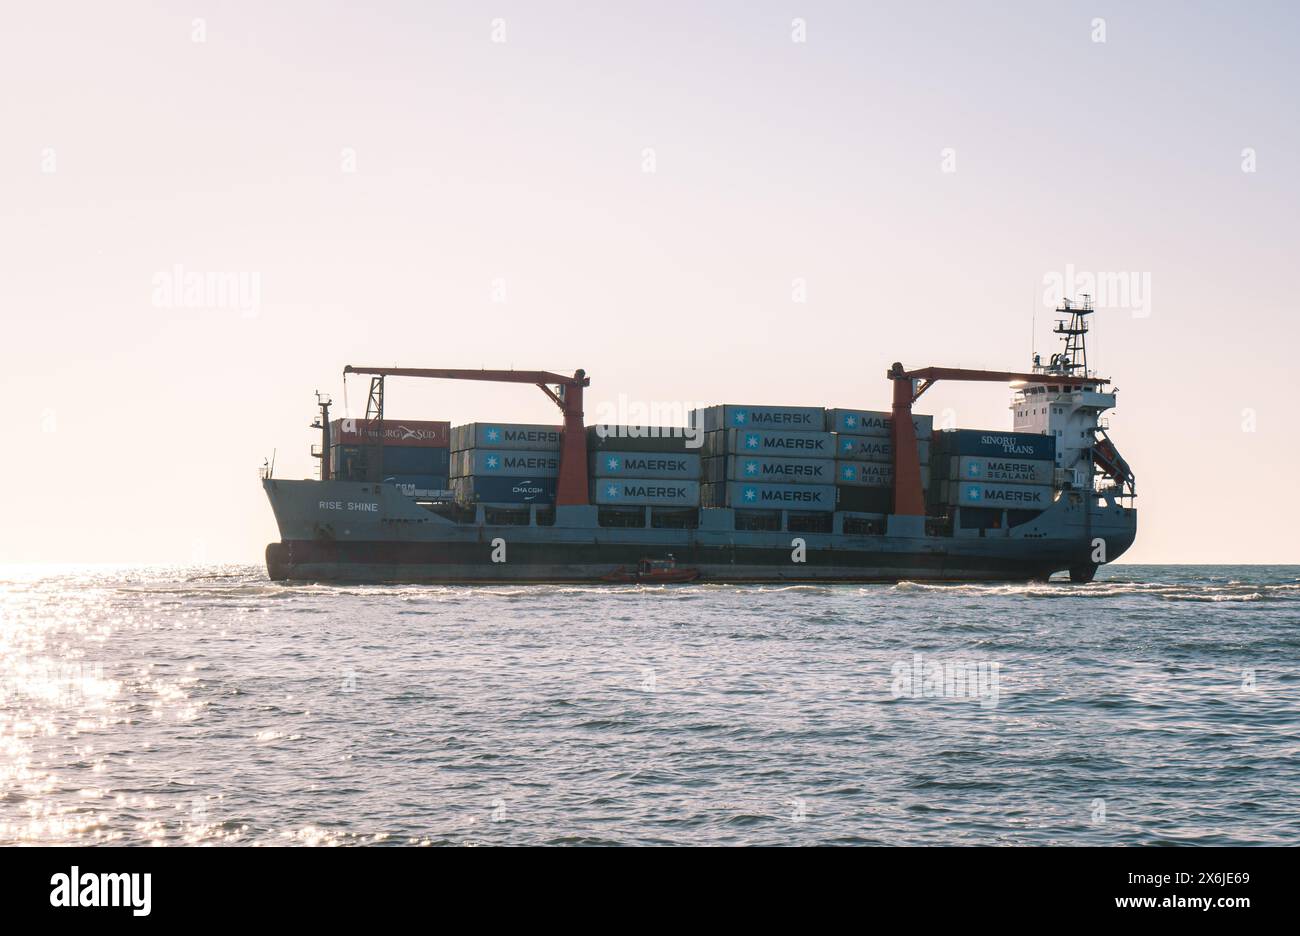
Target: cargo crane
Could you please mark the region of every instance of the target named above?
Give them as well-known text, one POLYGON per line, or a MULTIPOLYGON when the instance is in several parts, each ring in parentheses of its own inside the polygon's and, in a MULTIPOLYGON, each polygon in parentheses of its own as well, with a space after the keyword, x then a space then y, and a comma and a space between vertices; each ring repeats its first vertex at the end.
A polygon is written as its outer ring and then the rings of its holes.
POLYGON ((588 503, 586 431, 584 426, 583 389, 591 384, 583 369, 578 369, 570 376, 541 371, 360 367, 347 365, 342 373, 370 375, 372 379, 363 432, 368 437, 373 432, 379 443, 382 462, 383 422, 383 390, 385 377, 409 377, 535 384, 561 409, 564 418, 556 506, 582 506, 588 503))

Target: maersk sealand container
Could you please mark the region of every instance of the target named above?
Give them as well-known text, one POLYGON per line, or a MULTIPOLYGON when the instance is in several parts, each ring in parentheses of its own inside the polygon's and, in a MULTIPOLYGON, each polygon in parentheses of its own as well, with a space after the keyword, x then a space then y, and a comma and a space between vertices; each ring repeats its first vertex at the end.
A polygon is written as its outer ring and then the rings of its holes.
MULTIPOLYGON (((893 465, 887 462, 855 461, 835 461, 835 485, 851 485, 892 488, 894 481, 893 465)), ((930 483, 930 469, 922 464, 921 471, 921 479, 922 487, 928 487, 930 483)))
MULTIPOLYGON (((827 430, 833 432, 864 436, 890 437, 892 429, 892 414, 885 412, 837 408, 827 410, 827 430)), ((914 414, 913 421, 917 437, 921 440, 928 440, 933 432, 933 416, 914 414)))
POLYGON ((700 456, 692 453, 618 452, 609 450, 593 453, 590 457, 590 474, 595 477, 698 480, 700 476, 700 456))
POLYGON ((700 500, 700 484, 695 480, 637 479, 613 478, 606 477, 593 480, 591 495, 596 505, 609 506, 635 506, 698 507, 700 500))
POLYGON ((812 459, 738 455, 731 459, 726 474, 727 480, 767 483, 833 484, 834 479, 834 462, 823 458, 812 459))
POLYGON ((743 455, 763 455, 808 458, 833 458, 835 453, 832 434, 822 431, 794 431, 738 430, 732 429, 724 432, 710 433, 706 436, 706 455, 736 454, 743 455))
POLYGON ((978 480, 1002 483, 1038 485, 1052 485, 1055 466, 1054 461, 998 457, 994 458, 975 456, 952 456, 937 459, 946 470, 944 477, 956 480, 978 480))
POLYGON ((451 465, 451 477, 461 477, 475 475, 489 476, 534 477, 558 478, 560 459, 559 453, 554 451, 533 451, 506 449, 468 449, 454 453, 451 465))
POLYGON ((721 404, 691 411, 690 424, 705 431, 716 431, 726 429, 766 429, 786 431, 824 431, 825 411, 819 407, 763 406, 732 404, 721 404))
POLYGON ((561 443, 561 427, 550 425, 495 423, 472 423, 452 428, 451 449, 455 451, 478 448, 509 449, 518 449, 538 451, 558 451, 561 443))

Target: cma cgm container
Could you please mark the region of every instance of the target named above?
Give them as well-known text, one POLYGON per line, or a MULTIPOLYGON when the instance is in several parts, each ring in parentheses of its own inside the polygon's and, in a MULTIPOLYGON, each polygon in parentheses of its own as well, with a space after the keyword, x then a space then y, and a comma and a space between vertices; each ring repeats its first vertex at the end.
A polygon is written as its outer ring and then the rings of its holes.
POLYGON ((1014 484, 1051 485, 1054 477, 1054 462, 1049 460, 1034 460, 998 457, 994 458, 975 456, 952 456, 936 459, 944 471, 944 478, 955 480, 975 480, 1014 484))
POLYGON ((1055 461, 1055 437, 1050 435, 1027 433, 995 432, 980 430, 951 430, 936 434, 935 441, 946 455, 1015 458, 1039 461, 1055 461))
MULTIPOLYGON (((892 431, 892 414, 885 412, 835 408, 828 410, 826 426, 828 431, 864 436, 889 437, 892 431)), ((928 440, 933 431, 933 416, 913 414, 913 422, 918 439, 928 440)))
POLYGON ((692 426, 708 431, 757 428, 790 431, 824 431, 825 419, 825 409, 818 407, 755 406, 750 405, 722 404, 692 411, 690 415, 692 426))
POLYGON ((827 485, 773 484, 738 482, 730 482, 725 485, 726 506, 743 509, 783 509, 805 511, 835 511, 835 487, 827 485))
POLYGON ((469 476, 451 479, 451 484, 456 500, 464 504, 483 503, 487 504, 520 505, 535 503, 551 505, 555 501, 556 478, 526 477, 469 476))
POLYGON ((729 459, 725 480, 767 483, 832 484, 834 477, 834 463, 828 459, 821 458, 813 459, 737 455, 729 459))
POLYGON ((981 482, 951 481, 949 485, 949 502, 961 506, 984 507, 1003 507, 1017 509, 1043 510, 1053 503, 1053 489, 1048 486, 1015 485, 981 482))
POLYGON ((548 425, 496 423, 471 423, 453 428, 452 433, 451 449, 455 451, 477 448, 514 449, 541 451, 559 450, 561 442, 561 427, 548 425))
POLYGON ((590 456, 591 475, 595 477, 698 480, 700 476, 700 456, 696 454, 677 453, 600 451, 590 456))
POLYGON ((744 455, 764 455, 809 458, 834 458, 834 437, 829 433, 822 431, 798 432, 794 431, 746 430, 730 429, 706 434, 705 455, 739 454, 744 455))
POLYGON ((478 476, 544 477, 549 478, 559 477, 560 453, 553 451, 499 450, 495 449, 470 449, 456 452, 452 457, 451 475, 455 477, 478 476))
POLYGON ((693 480, 598 478, 592 484, 592 498, 597 505, 697 507, 700 500, 700 484, 693 480))
POLYGON ((591 452, 608 450, 620 452, 677 452, 698 451, 703 444, 703 433, 687 427, 603 424, 587 427, 587 446, 591 452))
POLYGON ((384 483, 395 484, 404 495, 421 498, 446 499, 450 497, 449 478, 444 475, 440 476, 424 475, 387 475, 383 478, 384 483))
MULTIPOLYGON (((835 485, 853 485, 873 487, 892 487, 894 480, 893 466, 889 463, 862 461, 835 461, 835 485)), ((928 487, 930 483, 930 470, 926 465, 921 466, 921 482, 923 487, 928 487)))
MULTIPOLYGON (((887 437, 838 434, 835 437, 835 458, 842 460, 853 460, 892 463, 893 450, 892 443, 887 437)), ((923 467, 930 462, 931 446, 929 442, 922 440, 917 442, 919 459, 923 467)))
MULTIPOLYGON (((415 421, 384 418, 382 438, 384 446, 412 446, 445 447, 449 444, 450 423, 446 421, 415 421)), ((350 418, 331 420, 331 443, 344 445, 377 444, 379 440, 379 432, 373 428, 366 432, 364 420, 350 418)))

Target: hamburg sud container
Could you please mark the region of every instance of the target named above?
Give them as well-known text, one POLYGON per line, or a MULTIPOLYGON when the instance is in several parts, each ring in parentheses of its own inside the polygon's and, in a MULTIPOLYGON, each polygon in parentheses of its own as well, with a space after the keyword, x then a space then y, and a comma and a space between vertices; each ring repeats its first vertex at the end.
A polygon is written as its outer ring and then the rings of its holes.
MULTIPOLYGON (((892 414, 885 412, 835 408, 827 411, 826 427, 828 431, 863 436, 890 437, 892 429, 892 414)), ((917 437, 921 440, 928 440, 933 432, 933 416, 914 414, 913 421, 917 437)))
POLYGON ((726 480, 768 483, 799 484, 832 484, 834 477, 834 463, 828 459, 792 458, 739 455, 731 459, 726 474, 726 480))
POLYGON ((1055 463, 1050 460, 1034 460, 1002 457, 962 456, 952 456, 938 459, 946 470, 945 478, 964 481, 973 480, 1015 484, 1040 485, 1052 485, 1055 463))
POLYGON ((608 450, 618 452, 677 452, 698 451, 703 441, 701 434, 692 429, 678 426, 655 426, 601 424, 587 428, 588 451, 595 452, 608 450))
POLYGON ((597 505, 655 506, 672 507, 698 507, 700 499, 700 486, 697 481, 674 479, 630 479, 610 477, 596 478, 592 483, 592 498, 597 505))
MULTIPOLYGON (((416 421, 385 418, 383 422, 383 443, 385 447, 400 446, 448 447, 450 423, 445 421, 416 421)), ((364 420, 350 418, 331 420, 331 443, 345 445, 356 445, 379 442, 377 431, 365 432, 364 420)))
POLYGON ((590 455, 591 475, 598 478, 608 477, 612 478, 669 479, 698 480, 700 476, 700 455, 691 453, 622 452, 605 450, 590 455))
POLYGON ((691 411, 690 424, 707 432, 728 429, 742 429, 755 428, 792 431, 823 431, 825 424, 825 409, 817 407, 761 406, 730 404, 721 404, 691 411))
MULTIPOLYGON (((875 436, 850 435, 840 433, 834 436, 836 458, 840 460, 850 460, 892 463, 892 442, 885 436, 875 436)), ((923 467, 930 462, 931 445, 928 441, 918 440, 918 456, 923 467)))
POLYGON ((540 477, 466 476, 451 479, 452 491, 457 501, 464 504, 478 503, 504 505, 553 504, 555 499, 556 479, 540 477))
POLYGON ((533 451, 506 449, 468 449, 456 452, 452 457, 451 475, 455 477, 478 476, 508 476, 512 477, 553 478, 558 477, 560 460, 559 451, 533 451))
POLYGON ((516 449, 536 451, 559 451, 561 441, 561 427, 549 425, 494 423, 471 423, 453 428, 451 435, 451 447, 453 451, 481 448, 504 449, 516 449))
MULTIPOLYGON (((706 454, 721 454, 758 455, 809 458, 834 458, 834 437, 829 433, 822 431, 805 431, 739 430, 731 429, 721 438, 714 437, 713 446, 722 446, 722 451, 706 452, 706 454)), ((710 441, 706 436, 706 450, 710 441)))
POLYGON ((1053 489, 1049 486, 1037 486, 1002 484, 985 482, 953 481, 949 483, 949 502, 960 506, 1010 508, 1014 509, 1043 510, 1053 502, 1053 489))

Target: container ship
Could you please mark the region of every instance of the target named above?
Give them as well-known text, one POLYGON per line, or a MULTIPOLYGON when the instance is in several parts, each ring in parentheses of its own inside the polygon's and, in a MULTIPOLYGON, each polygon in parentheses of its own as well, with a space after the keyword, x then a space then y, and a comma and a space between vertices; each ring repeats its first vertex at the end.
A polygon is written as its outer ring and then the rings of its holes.
POLYGON ((723 404, 691 410, 682 426, 584 425, 583 395, 591 380, 586 373, 347 366, 343 372, 371 378, 365 418, 330 419, 330 400, 318 396, 319 478, 288 480, 261 473, 282 539, 266 549, 267 571, 273 580, 470 583, 583 583, 648 580, 714 582, 1031 581, 1066 572, 1072 582, 1090 582, 1099 566, 1124 554, 1136 535, 1135 476, 1111 440, 1102 414, 1116 405, 1115 390, 1088 367, 1086 340, 1092 303, 1063 301, 1055 328, 1062 350, 1020 372, 936 367, 888 369, 893 401, 888 411, 835 407, 723 404), (563 419, 556 425, 400 420, 384 412, 385 382, 398 377, 535 384, 558 406, 563 419), (1011 430, 935 427, 933 417, 913 412, 917 400, 939 380, 1002 382, 1013 387, 1011 430))

